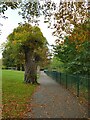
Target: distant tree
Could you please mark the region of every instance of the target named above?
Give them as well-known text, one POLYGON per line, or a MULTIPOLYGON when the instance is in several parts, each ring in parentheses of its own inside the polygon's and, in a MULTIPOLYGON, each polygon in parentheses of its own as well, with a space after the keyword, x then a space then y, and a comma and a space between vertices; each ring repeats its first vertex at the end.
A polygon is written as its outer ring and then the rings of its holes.
POLYGON ((55 56, 51 59, 51 61, 49 66, 49 70, 53 71, 53 70, 61 72, 64 72, 64 69, 61 68, 63 68, 62 65, 63 67, 63 62, 61 62, 59 58, 55 56))
POLYGON ((9 67, 14 67, 15 65, 15 60, 11 57, 12 51, 11 49, 7 48, 5 48, 2 54, 3 58, 2 61, 4 66, 8 68, 9 67))
POLYGON ((2 55, 3 57, 2 61, 3 65, 7 68, 10 67, 14 67, 18 70, 24 70, 24 62, 25 64, 24 55, 21 53, 17 53, 19 54, 15 53, 14 49, 13 51, 13 46, 9 44, 6 44, 6 46, 3 51, 2 55))

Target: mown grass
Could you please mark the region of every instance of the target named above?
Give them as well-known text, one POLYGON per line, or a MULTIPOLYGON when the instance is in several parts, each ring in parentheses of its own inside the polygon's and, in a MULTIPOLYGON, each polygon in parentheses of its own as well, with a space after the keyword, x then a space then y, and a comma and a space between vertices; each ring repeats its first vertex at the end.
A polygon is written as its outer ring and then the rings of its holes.
POLYGON ((25 84, 23 81, 24 77, 24 72, 20 71, 8 70, 2 70, 2 102, 3 106, 2 117, 5 118, 22 118, 26 116, 27 112, 31 112, 30 106, 29 102, 30 104, 30 98, 36 87, 36 85, 25 84))

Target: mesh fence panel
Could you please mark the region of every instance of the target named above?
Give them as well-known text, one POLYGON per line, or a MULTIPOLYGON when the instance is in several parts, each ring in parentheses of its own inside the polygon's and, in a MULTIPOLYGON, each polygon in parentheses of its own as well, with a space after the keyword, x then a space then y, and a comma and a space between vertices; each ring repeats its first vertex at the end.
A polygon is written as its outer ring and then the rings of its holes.
POLYGON ((45 73, 60 84, 64 86, 72 92, 79 97, 80 96, 86 99, 87 101, 88 99, 89 90, 88 92, 89 86, 88 88, 89 85, 88 84, 90 80, 90 77, 82 75, 75 75, 71 74, 73 75, 70 74, 62 73, 55 71, 45 71, 45 73))

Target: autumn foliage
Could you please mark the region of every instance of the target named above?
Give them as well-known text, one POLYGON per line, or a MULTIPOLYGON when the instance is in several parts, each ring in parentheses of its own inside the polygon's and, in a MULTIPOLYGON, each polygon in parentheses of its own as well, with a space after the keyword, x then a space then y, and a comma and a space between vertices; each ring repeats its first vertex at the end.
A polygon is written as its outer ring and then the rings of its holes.
POLYGON ((67 36, 62 44, 60 44, 56 45, 55 50, 55 56, 57 56, 60 60, 60 61, 64 63, 64 66, 63 66, 66 72, 77 74, 80 74, 89 75, 90 71, 90 66, 89 68, 90 62, 90 49, 89 51, 90 45, 90 21, 88 20, 82 24, 80 24, 74 28, 73 32, 68 36, 67 36))

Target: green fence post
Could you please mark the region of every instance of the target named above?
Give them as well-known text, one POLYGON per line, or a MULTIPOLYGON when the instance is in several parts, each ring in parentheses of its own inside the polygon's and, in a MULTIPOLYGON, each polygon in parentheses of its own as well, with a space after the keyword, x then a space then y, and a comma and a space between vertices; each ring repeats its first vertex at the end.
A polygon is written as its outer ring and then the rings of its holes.
POLYGON ((58 79, 59 75, 58 77, 58 71, 57 74, 57 81, 58 83, 58 79))
POLYGON ((57 72, 56 70, 55 77, 56 82, 57 80, 57 72))
POLYGON ((67 88, 67 72, 66 74, 66 90, 67 88))
POLYGON ((62 73, 60 73, 60 84, 62 84, 62 73))
POLYGON ((79 97, 79 90, 80 84, 79 75, 77 75, 77 97, 79 97))
POLYGON ((61 83, 61 72, 60 75, 60 80, 59 78, 60 81, 60 85, 61 83))
POLYGON ((57 82, 57 71, 55 71, 55 79, 57 82))

